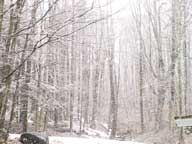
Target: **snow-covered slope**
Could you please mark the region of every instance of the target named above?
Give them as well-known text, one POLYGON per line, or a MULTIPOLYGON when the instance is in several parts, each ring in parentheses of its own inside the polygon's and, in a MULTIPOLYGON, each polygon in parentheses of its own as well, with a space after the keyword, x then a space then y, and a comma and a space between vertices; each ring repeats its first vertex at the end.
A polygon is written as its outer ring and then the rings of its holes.
MULTIPOLYGON (((50 140, 50 144, 143 144, 141 143, 130 141, 122 141, 112 140, 100 138, 86 137, 88 138, 76 137, 62 137, 54 136, 50 136, 49 139, 50 140)), ((19 138, 19 135, 14 134, 10 134, 10 139, 15 140, 19 138)))

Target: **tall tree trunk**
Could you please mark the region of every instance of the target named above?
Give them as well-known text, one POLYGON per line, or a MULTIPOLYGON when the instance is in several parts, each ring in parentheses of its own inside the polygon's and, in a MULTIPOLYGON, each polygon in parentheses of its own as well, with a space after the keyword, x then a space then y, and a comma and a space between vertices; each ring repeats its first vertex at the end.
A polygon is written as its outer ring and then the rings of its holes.
MULTIPOLYGON (((37 99, 35 101, 35 131, 38 131, 39 123, 39 103, 37 99)), ((40 88, 42 79, 41 76, 42 68, 41 64, 39 64, 38 69, 38 73, 37 88, 37 96, 38 98, 41 94, 41 92, 40 88)), ((39 59, 40 61, 40 56, 39 59)))
MULTIPOLYGON (((114 138, 116 137, 117 127, 117 98, 116 94, 117 94, 115 89, 116 87, 115 76, 114 59, 114 52, 115 54, 114 47, 115 46, 114 41, 113 23, 113 19, 111 18, 108 22, 108 33, 110 37, 109 38, 108 44, 110 49, 109 50, 109 73, 110 89, 110 106, 111 128, 111 133, 110 138, 114 138)), ((112 4, 111 6, 112 1, 110 0, 109 13, 112 14, 112 4)))
POLYGON ((156 39, 157 43, 158 51, 158 95, 157 93, 158 99, 157 97, 158 101, 157 112, 156 118, 157 124, 157 130, 160 130, 163 126, 162 122, 163 114, 163 110, 165 99, 165 91, 166 93, 165 89, 164 84, 165 86, 164 80, 163 80, 165 75, 164 74, 165 72, 164 67, 164 63, 162 49, 162 38, 161 34, 162 36, 161 27, 161 16, 160 18, 161 13, 161 9, 160 7, 157 15, 158 19, 157 26, 158 24, 157 32, 158 32, 157 36, 158 35, 156 39))
MULTIPOLYGON (((29 91, 30 76, 31 68, 31 62, 29 59, 26 63, 25 81, 21 88, 21 113, 20 117, 22 118, 20 118, 22 125, 22 132, 27 132, 28 115, 28 107, 29 91)), ((25 41, 27 49, 28 49, 28 46, 29 36, 27 33, 25 41)))
POLYGON ((54 112, 54 127, 56 128, 58 125, 58 111, 55 107, 54 112))
POLYGON ((140 76, 139 81, 139 89, 140 103, 140 124, 141 126, 140 125, 141 129, 141 134, 144 130, 144 113, 143 98, 143 58, 142 54, 143 56, 142 51, 142 46, 140 47, 140 51, 139 66, 139 78, 140 76))
POLYGON ((113 61, 110 61, 109 67, 110 73, 110 96, 111 94, 110 101, 110 107, 111 115, 110 113, 111 117, 111 136, 110 136, 111 138, 115 138, 116 134, 117 124, 117 106, 115 92, 115 85, 114 87, 115 83, 114 78, 114 74, 113 61))
POLYGON ((169 104, 169 115, 170 127, 172 130, 174 126, 173 122, 175 113, 175 107, 174 109, 175 103, 175 96, 176 92, 175 85, 176 85, 175 80, 175 71, 176 65, 175 63, 177 55, 176 44, 176 14, 175 16, 176 12, 176 4, 175 0, 172 0, 172 40, 171 57, 171 90, 170 88, 171 94, 171 98, 169 104))
MULTIPOLYGON (((21 72, 23 71, 23 67, 21 67, 18 71, 16 77, 17 82, 16 83, 16 87, 14 92, 12 96, 12 102, 10 115, 9 120, 7 131, 7 139, 8 137, 9 131, 11 127, 14 117, 15 109, 18 99, 16 98, 18 98, 18 94, 19 90, 20 82, 19 80, 21 76, 21 72)), ((22 54, 20 63, 22 63, 24 59, 25 53, 27 46, 27 41, 25 45, 24 44, 23 52, 22 54)))
MULTIPOLYGON (((5 53, 3 53, 3 64, 2 69, 3 69, 0 74, 1 78, 0 89, 1 89, 0 94, 0 129, 3 128, 3 124, 4 124, 6 110, 7 106, 7 102, 8 98, 9 90, 11 83, 11 78, 6 78, 7 74, 9 74, 10 73, 12 68, 10 64, 9 54, 11 46, 11 39, 12 39, 11 35, 13 31, 14 23, 13 18, 14 20, 13 13, 13 8, 10 13, 9 26, 8 33, 8 37, 5 44, 5 53)), ((12 0, 11 3, 12 5, 12 0)))
POLYGON ((48 130, 47 129, 48 115, 48 110, 46 108, 44 116, 44 120, 43 124, 44 122, 43 131, 44 131, 48 130))
MULTIPOLYGON (((186 114, 186 87, 186 81, 185 77, 187 76, 186 73, 186 68, 187 70, 186 64, 186 60, 187 60, 185 56, 186 50, 186 27, 185 14, 186 8, 185 10, 186 1, 184 0, 179 2, 179 9, 178 7, 179 13, 179 18, 178 22, 179 26, 179 51, 178 68, 178 88, 179 106, 179 115, 182 116, 185 112, 186 114)), ((179 140, 179 144, 184 144, 184 131, 183 126, 181 129, 180 127, 179 140)))
MULTIPOLYGON (((92 54, 92 58, 93 60, 95 55, 96 59, 94 63, 94 71, 92 72, 93 74, 92 73, 93 77, 92 82, 93 86, 91 87, 93 87, 93 91, 92 93, 93 97, 92 106, 92 113, 91 128, 95 129, 96 127, 96 119, 97 115, 98 103, 98 85, 99 71, 98 66, 100 61, 99 57, 99 53, 96 51, 99 51, 94 49, 92 54)), ((98 34, 97 25, 98 24, 94 25, 96 30, 96 35, 95 40, 96 38, 95 42, 96 40, 95 44, 96 42, 96 49, 99 45, 98 42, 97 38, 98 40, 98 34)))
POLYGON ((139 101, 140 107, 140 122, 141 134, 144 130, 144 107, 143 100, 144 102, 143 97, 143 89, 144 85, 143 76, 144 72, 143 65, 144 61, 143 56, 143 51, 144 53, 143 49, 142 34, 142 27, 141 23, 142 25, 141 12, 141 7, 139 3, 139 10, 140 14, 138 23, 139 39, 139 93, 140 103, 139 101))
MULTIPOLYGON (((71 71, 71 84, 74 84, 74 71, 75 73, 74 68, 74 34, 72 34, 71 39, 71 67, 70 65, 71 71)), ((73 129, 73 120, 74 104, 74 88, 73 88, 70 93, 70 129, 71 133, 73 129)), ((74 31, 74 20, 75 4, 75 0, 72 0, 72 20, 73 18, 72 22, 73 20, 72 27, 72 31, 74 31)))
MULTIPOLYGON (((0 129, 2 129, 4 127, 5 115, 7 107, 8 96, 10 89, 11 82, 11 78, 9 78, 4 81, 2 83, 3 86, 1 87, 0 98, 1 98, 0 103, 0 129)), ((3 76, 5 76, 9 73, 11 72, 11 66, 9 65, 4 65, 2 73, 3 76)))
POLYGON ((3 15, 4 9, 4 0, 0 0, 0 37, 1 35, 3 25, 3 21, 4 13, 3 15))

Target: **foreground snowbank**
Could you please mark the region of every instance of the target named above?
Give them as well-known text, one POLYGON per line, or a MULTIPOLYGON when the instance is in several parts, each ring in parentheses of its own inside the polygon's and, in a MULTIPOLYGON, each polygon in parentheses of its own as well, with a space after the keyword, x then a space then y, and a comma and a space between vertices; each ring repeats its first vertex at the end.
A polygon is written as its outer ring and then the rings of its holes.
MULTIPOLYGON (((50 144, 143 144, 141 143, 130 141, 121 141, 113 140, 98 138, 86 137, 88 138, 76 137, 62 137, 54 136, 50 136, 49 139, 50 140, 50 144)), ((19 135, 15 134, 10 134, 10 135, 9 139, 13 140, 17 140, 19 137, 19 135)))

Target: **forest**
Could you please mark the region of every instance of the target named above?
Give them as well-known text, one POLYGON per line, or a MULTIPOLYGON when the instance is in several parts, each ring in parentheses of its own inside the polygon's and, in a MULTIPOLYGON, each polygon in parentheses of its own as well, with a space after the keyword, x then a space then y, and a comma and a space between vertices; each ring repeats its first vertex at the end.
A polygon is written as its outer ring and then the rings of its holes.
POLYGON ((47 134, 52 144, 140 144, 190 144, 192 139, 192 99, 191 95, 192 89, 192 76, 191 61, 192 57, 191 46, 192 0, 187 0, 0 0, 0 144, 6 143, 11 144, 49 144, 47 143, 26 143, 21 139, 23 134, 33 132, 47 134), (85 141, 87 136, 101 142, 85 141), (17 139, 21 134, 20 143, 17 139))

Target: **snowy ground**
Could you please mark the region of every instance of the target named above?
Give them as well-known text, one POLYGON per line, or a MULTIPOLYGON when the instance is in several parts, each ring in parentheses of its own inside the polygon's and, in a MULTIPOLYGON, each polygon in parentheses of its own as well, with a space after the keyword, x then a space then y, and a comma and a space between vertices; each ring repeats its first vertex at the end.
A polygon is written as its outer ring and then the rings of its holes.
POLYGON ((140 143, 128 141, 121 141, 113 140, 98 138, 82 138, 66 137, 50 137, 50 143, 53 144, 142 144, 140 143))
MULTIPOLYGON (((87 138, 75 137, 61 137, 55 136, 51 136, 49 137, 50 143, 51 144, 142 144, 144 143, 140 143, 131 141, 122 141, 112 140, 101 138, 85 137, 87 138)), ((19 135, 15 134, 10 134, 10 135, 9 139, 13 140, 17 140, 19 137, 19 135)))

